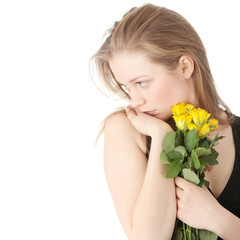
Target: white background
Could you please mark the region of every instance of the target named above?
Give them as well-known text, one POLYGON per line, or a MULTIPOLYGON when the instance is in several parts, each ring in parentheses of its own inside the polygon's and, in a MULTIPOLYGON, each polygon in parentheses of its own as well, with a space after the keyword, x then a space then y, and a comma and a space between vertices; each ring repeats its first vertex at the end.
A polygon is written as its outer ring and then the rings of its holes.
MULTIPOLYGON (((66 0, 16 1, 6 0, 0 2, 0 236, 0 240, 15 239, 91 239, 122 240, 126 238, 118 221, 105 180, 102 162, 102 137, 97 147, 94 146, 99 124, 103 118, 122 102, 106 98, 97 90, 90 77, 88 69, 89 58, 100 46, 104 32, 129 9, 134 6, 139 6, 147 2, 139 0, 126 1, 96 0, 80 1, 66 0)), ((178 12, 188 19, 197 30, 207 49, 210 65, 221 96, 236 115, 240 115, 239 100, 239 67, 240 43, 239 26, 240 18, 238 1, 229 0, 225 1, 159 0, 152 3, 170 8, 178 12)))

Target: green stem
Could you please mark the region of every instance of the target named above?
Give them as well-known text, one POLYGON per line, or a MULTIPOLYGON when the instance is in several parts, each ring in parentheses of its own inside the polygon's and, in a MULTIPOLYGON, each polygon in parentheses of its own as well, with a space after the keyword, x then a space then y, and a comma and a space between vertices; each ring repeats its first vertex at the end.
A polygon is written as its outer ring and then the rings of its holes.
POLYGON ((186 227, 188 228, 189 240, 191 240, 191 227, 190 226, 186 227))
POLYGON ((183 223, 183 228, 184 240, 187 240, 186 231, 185 227, 185 223, 183 223))
POLYGON ((197 228, 196 231, 196 240, 199 240, 199 233, 197 228))
POLYGON ((200 132, 198 137, 197 135, 197 140, 198 138, 197 143, 195 149, 197 149, 199 145, 200 136, 199 138, 200 134, 200 132))

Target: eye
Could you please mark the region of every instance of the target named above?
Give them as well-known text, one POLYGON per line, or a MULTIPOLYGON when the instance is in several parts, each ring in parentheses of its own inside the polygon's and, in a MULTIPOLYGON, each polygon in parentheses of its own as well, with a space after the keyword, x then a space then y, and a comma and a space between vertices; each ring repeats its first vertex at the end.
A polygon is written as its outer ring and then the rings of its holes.
POLYGON ((145 81, 141 81, 136 83, 142 87, 145 87, 147 84, 147 82, 145 81))

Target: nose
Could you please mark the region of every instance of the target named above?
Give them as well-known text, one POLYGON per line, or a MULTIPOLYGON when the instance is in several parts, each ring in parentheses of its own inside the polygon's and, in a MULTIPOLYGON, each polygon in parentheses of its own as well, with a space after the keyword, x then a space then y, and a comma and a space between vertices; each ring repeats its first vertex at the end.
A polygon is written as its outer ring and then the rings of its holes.
POLYGON ((131 106, 135 108, 138 107, 139 107, 145 104, 146 101, 145 100, 143 96, 135 94, 131 94, 130 96, 131 102, 131 106))

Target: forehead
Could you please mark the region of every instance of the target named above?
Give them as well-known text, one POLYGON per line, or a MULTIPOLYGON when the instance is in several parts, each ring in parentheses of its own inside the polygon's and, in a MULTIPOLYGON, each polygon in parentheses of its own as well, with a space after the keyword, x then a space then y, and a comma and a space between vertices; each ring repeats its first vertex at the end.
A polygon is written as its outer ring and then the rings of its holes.
POLYGON ((143 75, 144 76, 152 75, 157 69, 161 68, 161 65, 156 63, 151 62, 147 55, 142 52, 137 52, 131 53, 127 52, 123 52, 121 53, 117 53, 112 56, 109 61, 110 68, 118 82, 125 83, 133 79, 143 75))
POLYGON ((145 54, 141 52, 132 52, 134 53, 128 52, 118 52, 120 53, 115 53, 109 60, 109 62, 111 69, 115 69, 113 68, 124 66, 128 64, 138 64, 143 61, 149 61, 147 58, 146 54, 145 54))

